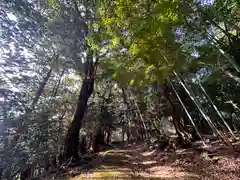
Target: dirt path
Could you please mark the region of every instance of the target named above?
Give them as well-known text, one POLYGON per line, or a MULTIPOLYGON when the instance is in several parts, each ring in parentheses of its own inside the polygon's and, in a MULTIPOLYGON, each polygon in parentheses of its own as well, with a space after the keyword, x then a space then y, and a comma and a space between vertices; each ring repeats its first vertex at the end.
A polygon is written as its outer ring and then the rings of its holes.
POLYGON ((87 179, 92 180, 108 180, 117 179, 119 180, 128 179, 133 176, 132 166, 127 156, 126 155, 128 151, 129 150, 116 149, 115 150, 111 150, 103 153, 103 157, 99 160, 99 164, 97 168, 92 169, 77 176, 69 179, 70 180, 83 180, 87 179))
POLYGON ((166 180, 185 179, 192 180, 199 179, 197 175, 192 174, 188 173, 182 173, 181 171, 174 169, 169 166, 165 165, 159 168, 159 165, 155 161, 151 161, 144 158, 150 156, 152 151, 145 151, 144 146, 140 145, 141 146, 135 146, 112 150, 103 153, 104 155, 98 167, 89 171, 68 179, 71 180, 87 180, 85 179, 94 180, 114 180, 112 179, 121 180, 126 180, 124 179, 133 180, 166 180), (157 171, 157 173, 154 172, 157 171))
POLYGON ((240 158, 227 155, 218 156, 211 158, 202 156, 202 154, 198 154, 191 149, 179 150, 175 152, 167 152, 152 150, 146 145, 142 144, 137 144, 135 145, 129 145, 128 147, 124 146, 100 153, 99 157, 93 161, 91 167, 87 168, 84 170, 80 167, 76 167, 72 169, 69 169, 64 178, 54 178, 60 180, 111 180, 126 180, 124 179, 133 180, 204 180, 240 180, 240 158))

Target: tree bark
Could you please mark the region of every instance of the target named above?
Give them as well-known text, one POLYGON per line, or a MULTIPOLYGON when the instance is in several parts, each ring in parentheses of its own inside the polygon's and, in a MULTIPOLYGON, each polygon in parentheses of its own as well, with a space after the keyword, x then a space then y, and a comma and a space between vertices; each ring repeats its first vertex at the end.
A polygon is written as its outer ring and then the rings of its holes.
POLYGON ((84 135, 81 139, 79 146, 79 150, 80 154, 85 154, 87 151, 87 144, 85 136, 84 135))
POLYGON ((79 141, 79 133, 81 126, 82 121, 84 117, 85 112, 87 108, 88 99, 89 99, 93 91, 94 85, 94 74, 95 66, 93 62, 93 54, 91 50, 88 53, 85 75, 84 79, 83 80, 81 89, 78 101, 77 106, 73 120, 68 130, 65 142, 65 150, 64 154, 66 159, 71 159, 71 157, 73 161, 78 161, 79 159, 78 153, 79 141))
MULTIPOLYGON (((109 127, 107 134, 106 142, 108 146, 109 145, 111 138, 111 131, 109 127)), ((123 142, 124 140, 124 135, 123 137, 123 142)))
POLYGON ((92 141, 92 147, 93 153, 96 153, 100 151, 99 145, 100 143, 100 138, 101 140, 100 135, 101 134, 99 129, 94 133, 92 141))
POLYGON ((127 126, 127 140, 129 141, 131 138, 131 123, 130 118, 133 118, 131 117, 130 116, 131 112, 131 108, 129 102, 127 100, 127 96, 125 91, 122 87, 122 95, 123 101, 126 106, 126 113, 125 113, 128 125, 127 126))
POLYGON ((26 180, 31 178, 31 166, 29 167, 25 170, 20 173, 20 180, 26 180))
POLYGON ((151 140, 150 139, 147 129, 145 122, 139 107, 135 99, 135 98, 131 92, 131 94, 132 98, 137 110, 138 114, 139 117, 141 121, 140 120, 139 126, 140 124, 141 133, 141 137, 143 140, 146 136, 147 140, 151 140))
POLYGON ((49 156, 47 154, 44 158, 44 168, 43 166, 44 170, 44 174, 47 174, 50 168, 49 156))
POLYGON ((65 157, 68 159, 72 157, 73 158, 76 160, 80 159, 79 158, 78 155, 79 135, 79 131, 81 127, 81 123, 85 113, 87 106, 87 104, 88 100, 92 93, 93 89, 94 80, 92 76, 92 78, 85 77, 84 82, 83 80, 81 91, 80 93, 78 102, 77 107, 74 118, 68 130, 65 145, 65 157))
POLYGON ((52 67, 51 67, 48 72, 46 76, 44 77, 37 90, 36 89, 36 94, 33 100, 31 105, 31 109, 30 112, 33 108, 34 110, 34 108, 38 101, 44 89, 44 88, 46 85, 51 75, 52 71, 52 67))

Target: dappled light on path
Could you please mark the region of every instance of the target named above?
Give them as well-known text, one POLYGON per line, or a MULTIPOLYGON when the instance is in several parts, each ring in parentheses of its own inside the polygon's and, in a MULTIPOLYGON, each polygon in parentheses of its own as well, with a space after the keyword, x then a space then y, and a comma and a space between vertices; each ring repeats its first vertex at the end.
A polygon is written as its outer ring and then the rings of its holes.
POLYGON ((69 177, 68 180, 82 180, 86 179, 93 180, 108 180, 115 179, 122 180, 127 179, 131 180, 135 179, 146 180, 161 180, 165 179, 169 180, 180 179, 198 179, 198 176, 187 172, 182 172, 177 168, 166 165, 160 166, 159 165, 156 160, 144 160, 144 158, 149 158, 155 151, 142 151, 146 150, 144 145, 139 146, 134 146, 127 149, 121 149, 109 151, 103 158, 100 165, 95 169, 91 172, 88 171, 74 177, 69 177))
POLYGON ((138 143, 140 144, 132 144, 127 146, 123 145, 119 148, 106 151, 100 152, 98 157, 89 164, 87 168, 81 167, 69 168, 63 177, 57 177, 54 179, 63 180, 115 180, 126 180, 124 179, 133 180, 220 180, 236 180, 240 179, 240 159, 238 154, 231 154, 224 150, 219 151, 214 154, 200 153, 191 148, 187 149, 180 149, 170 152, 166 152, 162 150, 153 150, 146 144, 138 143))

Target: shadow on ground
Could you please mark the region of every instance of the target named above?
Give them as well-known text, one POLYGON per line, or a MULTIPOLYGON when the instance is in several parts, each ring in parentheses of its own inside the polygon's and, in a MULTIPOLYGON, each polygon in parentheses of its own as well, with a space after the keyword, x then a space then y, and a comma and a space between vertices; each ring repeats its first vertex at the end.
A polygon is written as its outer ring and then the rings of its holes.
POLYGON ((126 179, 131 180, 199 180, 225 180, 230 179, 235 180, 240 179, 240 158, 226 152, 221 150, 219 154, 214 154, 214 156, 209 157, 192 149, 182 149, 172 152, 167 152, 152 150, 146 144, 137 144, 135 145, 118 147, 118 148, 110 150, 100 153, 99 157, 90 164, 84 167, 69 168, 66 173, 62 173, 61 176, 56 177, 55 179, 62 180, 114 180, 122 180, 126 179))
POLYGON ((160 174, 151 174, 151 172, 147 172, 147 169, 160 165, 158 163, 146 164, 142 163, 139 158, 143 155, 141 155, 142 147, 134 147, 122 149, 111 150, 101 158, 100 157, 101 161, 97 167, 86 172, 82 172, 67 179, 72 180, 81 180, 85 179, 94 180, 110 180, 115 179, 122 180, 126 179, 133 180, 167 180, 184 179, 188 180, 199 179, 194 175, 190 176, 189 174, 178 174, 174 173, 167 167, 160 170, 160 174))

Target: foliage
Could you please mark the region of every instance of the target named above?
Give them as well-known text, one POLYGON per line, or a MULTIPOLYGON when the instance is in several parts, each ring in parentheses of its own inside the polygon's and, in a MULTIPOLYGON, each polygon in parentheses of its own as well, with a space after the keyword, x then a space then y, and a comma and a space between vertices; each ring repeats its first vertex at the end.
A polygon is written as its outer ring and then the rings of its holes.
POLYGON ((171 142, 172 137, 177 137, 180 143, 185 145, 190 141, 196 141, 206 133, 214 133, 230 147, 231 143, 225 135, 229 131, 232 137, 236 137, 232 132, 240 129, 239 120, 240 105, 239 98, 239 78, 240 46, 239 31, 240 6, 237 0, 203 2, 197 1, 164 0, 160 1, 138 0, 105 0, 97 1, 75 0, 26 1, 20 0, 11 1, 1 0, 0 20, 1 24, 0 31, 0 87, 0 150, 1 154, 0 177, 4 179, 15 179, 27 172, 31 166, 32 176, 39 176, 48 171, 62 165, 62 157, 66 144, 67 134, 77 113, 79 104, 82 102, 81 93, 87 80, 91 79, 94 84, 93 94, 88 94, 89 98, 84 118, 80 123, 81 142, 86 136, 87 151, 96 148, 96 144, 103 143, 116 139, 112 134, 116 133, 124 140, 136 140, 161 141, 163 137, 171 142), (163 122, 167 122, 167 131, 163 122))

